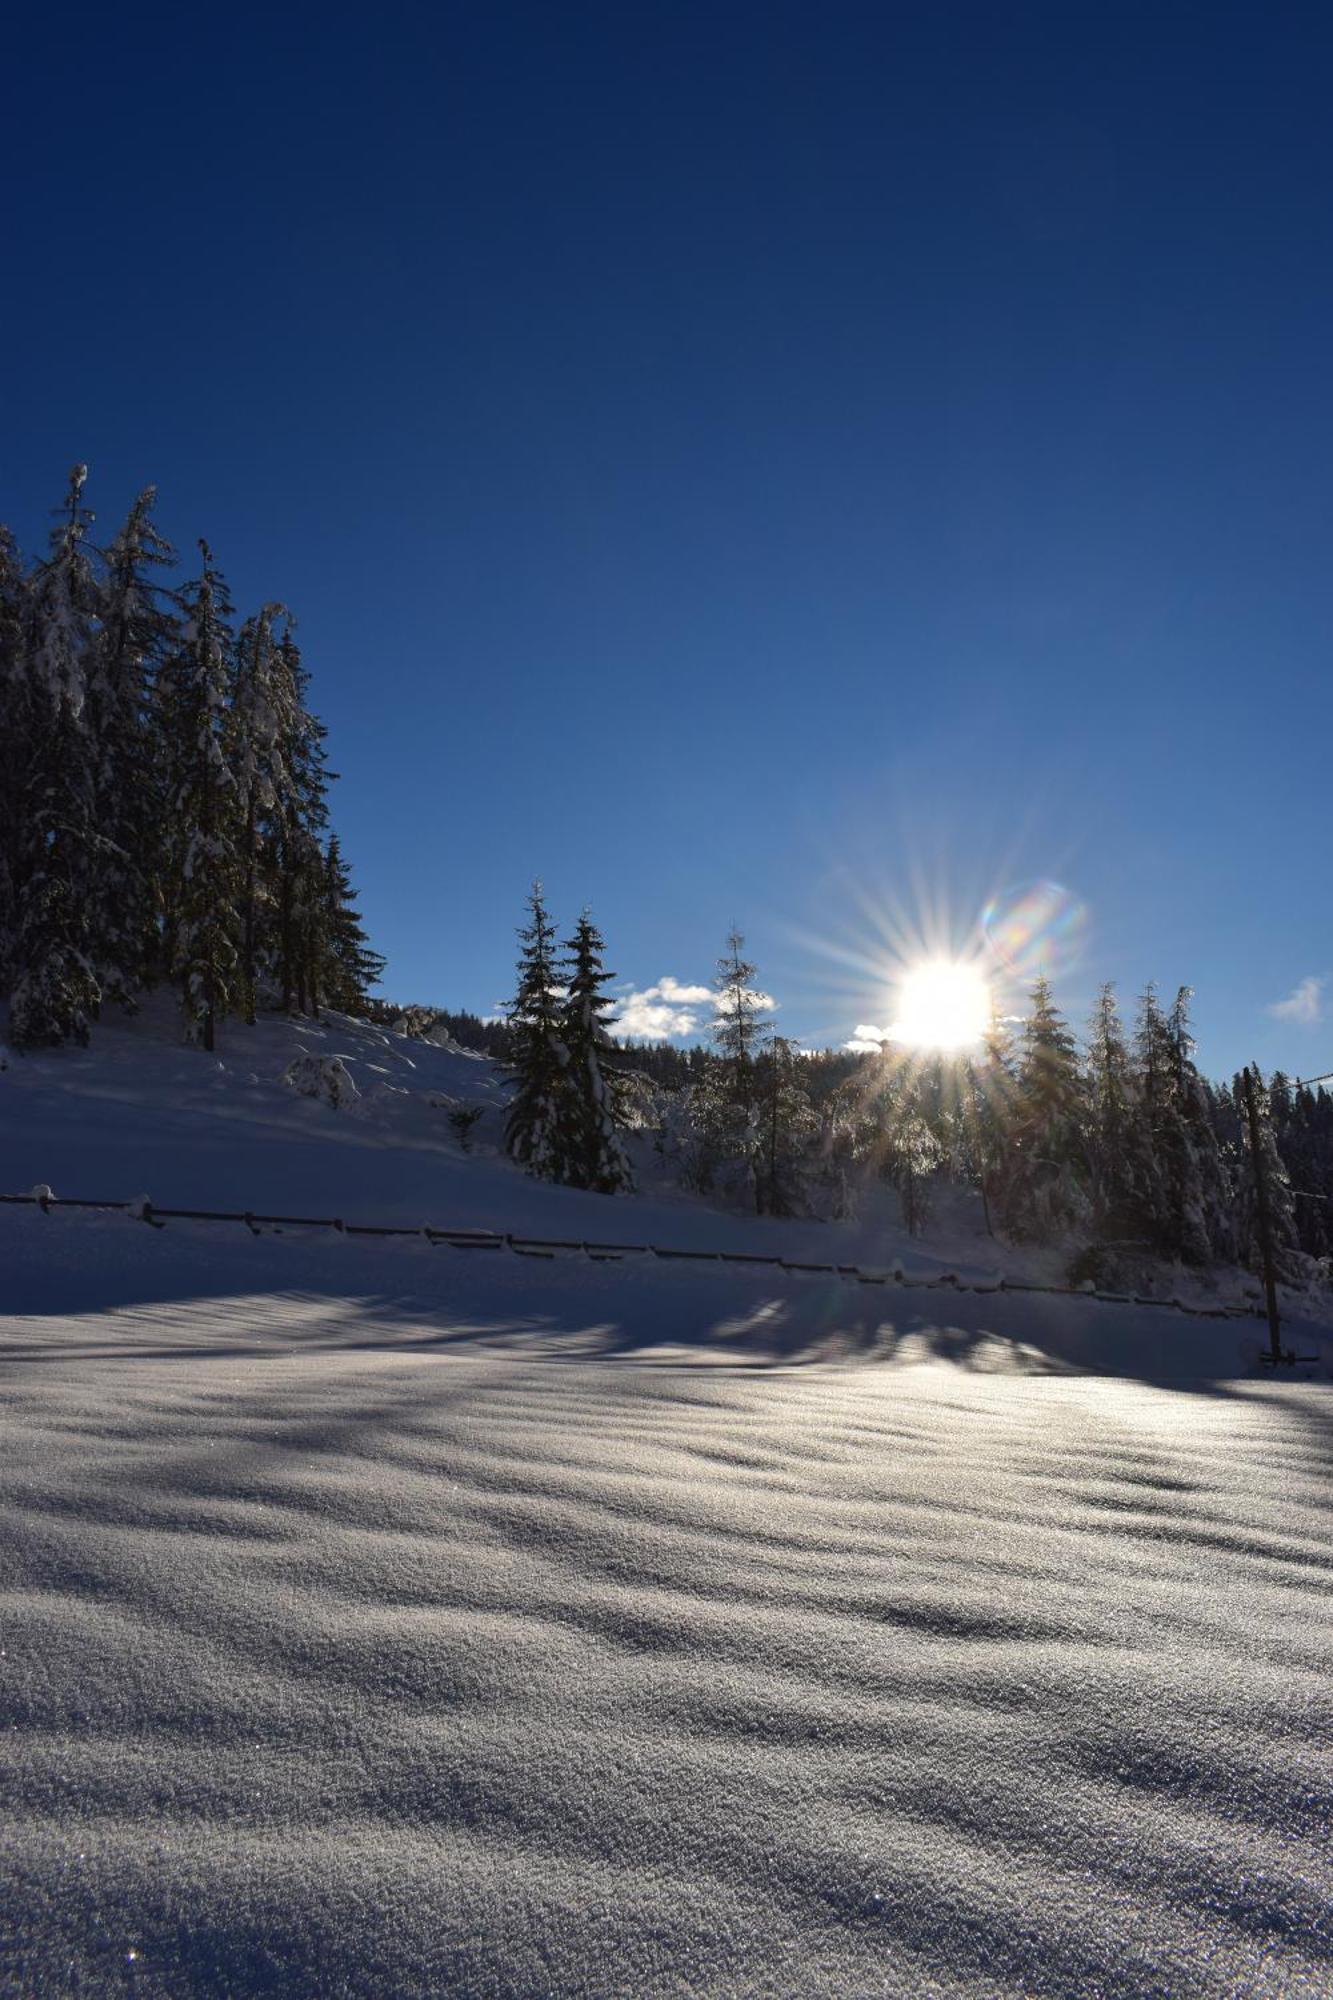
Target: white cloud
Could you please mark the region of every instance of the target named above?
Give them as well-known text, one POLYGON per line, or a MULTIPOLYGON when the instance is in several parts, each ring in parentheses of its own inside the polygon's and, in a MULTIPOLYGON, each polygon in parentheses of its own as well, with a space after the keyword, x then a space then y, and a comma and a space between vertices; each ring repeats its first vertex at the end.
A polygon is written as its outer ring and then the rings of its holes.
POLYGON ((655 986, 643 990, 639 997, 650 1000, 658 999, 680 1005, 698 1005, 712 1000, 712 988, 702 985, 687 985, 666 974, 655 986))
MULTIPOLYGON (((666 974, 653 985, 643 989, 629 988, 617 998, 618 1012, 608 1026, 621 1039, 652 1041, 687 1037, 697 1033, 718 1012, 726 1011, 726 1001, 710 986, 685 982, 666 974)), ((766 1014, 776 1010, 778 1002, 769 994, 752 989, 749 996, 758 1012, 766 1014)))
MULTIPOLYGON (((772 995, 756 989, 745 989, 749 1000, 756 1011, 760 1013, 772 1013, 780 1005, 772 995)), ((718 1013, 725 1013, 732 1010, 731 995, 724 993, 715 995, 710 992, 710 996, 718 1013)))
POLYGON ((610 1024, 614 1033, 626 1040, 657 1041, 689 1036, 698 1030, 701 1019, 698 1009, 713 999, 712 990, 706 986, 689 984, 666 974, 655 984, 642 990, 631 988, 618 1000, 619 1012, 610 1024))
POLYGON ((881 1028, 871 1024, 862 1023, 857 1025, 854 1034, 843 1046, 848 1051, 862 1053, 876 1053, 885 1041, 894 1039, 894 1031, 889 1028, 881 1028))
POLYGON ((1274 1018, 1303 1025, 1313 1025, 1322 1019, 1321 993, 1325 982, 1320 978, 1309 976, 1299 982, 1287 998, 1271 1004, 1267 1010, 1274 1018))
POLYGON ((642 995, 633 994, 622 1003, 621 1012, 609 1023, 613 1032, 624 1040, 658 1041, 687 1036, 695 1032, 699 1024, 699 1017, 692 1011, 645 999, 642 995))

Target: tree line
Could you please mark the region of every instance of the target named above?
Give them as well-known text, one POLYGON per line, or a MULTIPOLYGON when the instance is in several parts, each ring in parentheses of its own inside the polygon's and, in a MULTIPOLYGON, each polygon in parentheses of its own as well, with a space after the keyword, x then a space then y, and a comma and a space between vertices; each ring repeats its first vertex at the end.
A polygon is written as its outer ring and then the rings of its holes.
POLYGON ((141 492, 115 536, 100 545, 84 497, 87 467, 73 468, 45 558, 25 563, 9 530, 0 527, 0 990, 10 1000, 10 1041, 20 1049, 83 1041, 107 1001, 130 1007, 146 989, 169 982, 179 991, 187 1035, 212 1049, 218 1024, 231 1013, 253 1023, 258 1005, 357 1010, 384 966, 366 940, 347 863, 330 828, 324 728, 307 703, 308 681, 287 607, 271 601, 237 624, 224 575, 202 540, 196 573, 178 586, 165 581, 177 555, 153 522, 154 488, 141 492))
MULTIPOLYGON (((602 942, 585 918, 559 961, 539 889, 530 900, 517 992, 504 1024, 504 1053, 514 1079, 508 1150, 529 1172, 616 1191, 630 1185, 620 1134, 633 1126, 649 1131, 667 1166, 687 1186, 767 1215, 850 1215, 867 1184, 885 1180, 896 1190, 907 1229, 922 1232, 939 1189, 952 1184, 976 1191, 991 1232, 1013 1241, 1083 1246, 1082 1266, 1100 1276, 1136 1255, 1194 1265, 1259 1262, 1255 1172, 1239 1075, 1226 1087, 1209 1082, 1197 1068, 1187 986, 1167 1006, 1149 985, 1127 1025, 1111 986, 1103 987, 1081 1045, 1060 1011, 1047 980, 1037 979, 1022 1019, 993 1018, 977 1049, 959 1054, 911 1050, 888 1041, 870 1053, 803 1051, 775 1032, 740 932, 732 931, 717 967, 709 1046, 665 1052, 617 1045, 605 1022, 613 1004, 603 995, 602 942), (598 1178, 589 1152, 557 1135, 587 1129, 591 1105, 617 1167, 598 1178)), ((1267 1087, 1255 1071, 1262 1167, 1267 1181, 1274 1245, 1287 1276, 1333 1250, 1333 1096, 1275 1075, 1267 1087)))

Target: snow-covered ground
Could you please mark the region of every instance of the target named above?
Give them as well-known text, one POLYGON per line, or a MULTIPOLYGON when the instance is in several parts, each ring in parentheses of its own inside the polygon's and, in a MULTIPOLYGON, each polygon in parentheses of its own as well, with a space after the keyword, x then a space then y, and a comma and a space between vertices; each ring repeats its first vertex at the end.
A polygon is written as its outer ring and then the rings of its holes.
MULTIPOLYGON (((1329 1350, 1313 1327, 1294 1332, 1322 1361, 1296 1382, 1254 1372, 1260 1327, 1076 1299, 870 1286, 735 1267, 524 1260, 499 1253, 179 1223, 159 1233, 126 1216, 0 1208, 0 1985, 11 1995, 1323 1995, 1333 1991, 1333 1634, 1329 1350)), ((717 1216, 673 1197, 619 1203, 539 1187, 443 1138, 429 1093, 485 1098, 495 1087, 484 1064, 335 1023, 299 1033, 344 1056, 363 1094, 348 1111, 300 1100, 277 1081, 299 1031, 274 1021, 207 1059, 173 1049, 146 1023, 0 1075, 0 1186, 485 1225, 540 1233, 827 1245, 829 1232, 717 1216)), ((882 1220, 862 1248, 888 1261, 882 1220)))

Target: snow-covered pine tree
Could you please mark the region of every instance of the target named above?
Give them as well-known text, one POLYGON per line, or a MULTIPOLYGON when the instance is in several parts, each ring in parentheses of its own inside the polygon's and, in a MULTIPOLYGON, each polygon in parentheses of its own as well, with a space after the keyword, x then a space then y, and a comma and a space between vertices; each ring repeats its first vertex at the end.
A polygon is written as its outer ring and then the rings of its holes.
POLYGON ((806 1176, 812 1145, 820 1127, 802 1077, 800 1051, 790 1039, 772 1034, 756 1060, 754 1073, 757 1147, 755 1170, 757 1211, 779 1217, 800 1214, 807 1208, 806 1176))
POLYGON ((519 930, 520 948, 516 991, 507 1012, 511 1054, 509 1072, 512 1089, 506 1128, 506 1144, 510 1155, 538 1179, 567 1180, 570 1164, 566 1148, 569 1055, 561 1034, 562 993, 556 959, 556 932, 546 908, 540 882, 534 883, 528 899, 529 922, 519 930))
POLYGON ((100 1000, 92 925, 97 877, 97 765, 87 700, 101 593, 86 546, 92 518, 81 500, 88 467, 74 466, 48 558, 30 582, 23 664, 26 687, 26 770, 22 773, 17 832, 19 848, 10 1038, 17 1047, 51 1046, 69 1040, 85 1042, 100 1000))
POLYGON ((1109 1239, 1153 1239, 1163 1188, 1143 1117, 1134 1063, 1111 984, 1104 984, 1090 1023, 1086 1060, 1088 1147, 1094 1215, 1101 1235, 1109 1239))
POLYGON ((1013 1102, 1011 1165, 1003 1195, 1004 1224, 1014 1236, 1049 1241, 1085 1224, 1089 1208, 1085 1101, 1075 1042, 1054 1003, 1048 981, 1042 976, 1033 986, 1031 1011, 1023 1026, 1013 1102))
POLYGON ((153 693, 156 672, 180 641, 167 591, 153 582, 153 572, 174 563, 176 554, 151 520, 156 490, 150 486, 138 495, 123 525, 104 554, 105 581, 89 691, 89 711, 95 746, 99 841, 92 917, 94 957, 103 994, 127 1006, 158 971, 160 886, 165 864, 165 829, 169 816, 153 693))
MULTIPOLYGON (((1288 1254, 1300 1247, 1292 1188, 1287 1168, 1277 1145, 1269 1090, 1257 1065, 1251 1065, 1260 1142, 1260 1164, 1265 1177, 1271 1245, 1280 1276, 1288 1254)), ((1263 1268, 1253 1149, 1246 1118, 1238 1171, 1234 1213, 1238 1255, 1249 1270, 1258 1274, 1263 1268)), ((1243 1078, 1236 1078, 1235 1090, 1242 1095, 1243 1078)))
POLYGON ((1016 1089, 1014 1045, 1009 1027, 993 1002, 979 1057, 969 1064, 970 1117, 978 1178, 987 1228, 993 1234, 996 1221, 1003 1217, 1012 1153, 1013 1109, 1016 1089))
POLYGON ((333 774, 326 769, 325 728, 307 704, 308 679, 290 622, 279 643, 280 671, 274 678, 279 719, 278 754, 283 777, 272 815, 271 857, 275 919, 272 950, 283 1009, 317 1010, 329 951, 328 913, 323 842, 328 823, 327 787, 333 774))
POLYGON ((602 989, 615 977, 604 970, 604 941, 585 909, 565 947, 566 994, 559 1008, 559 1032, 567 1056, 560 1151, 566 1164, 564 1176, 575 1185, 608 1194, 633 1192, 633 1173, 621 1139, 621 1118, 617 1072, 609 1055, 611 1039, 604 1020, 615 1004, 602 989))
POLYGON ((737 1105, 748 1112, 753 1099, 753 1066, 770 1032, 771 1022, 763 1014, 764 997, 755 988, 756 966, 743 957, 744 937, 734 926, 728 936, 726 954, 717 961, 714 1012, 710 1033, 725 1070, 730 1095, 737 1105))
POLYGON ((336 834, 330 837, 325 855, 327 958, 322 987, 327 1004, 344 1013, 363 1014, 370 988, 378 983, 384 971, 385 959, 371 948, 357 907, 357 892, 352 888, 350 871, 336 834))
POLYGON ((936 1124, 928 1065, 920 1056, 892 1050, 887 1059, 888 1088, 882 1100, 883 1137, 880 1152, 880 1173, 898 1193, 903 1224, 911 1235, 921 1234, 929 1218, 931 1181, 945 1158, 936 1124))
POLYGON ((1288 1092, 1285 1121, 1280 1109, 1275 1075, 1271 1097, 1276 1141, 1293 1183, 1293 1201, 1300 1246, 1305 1253, 1318 1258, 1327 1257, 1330 1248, 1329 1225, 1333 1217, 1328 1198, 1333 1189, 1329 1176, 1329 1161, 1320 1141, 1322 1089, 1317 1094, 1308 1085, 1298 1084, 1288 1092))
POLYGON ((289 615, 281 604, 272 601, 243 623, 235 648, 233 677, 225 730, 228 761, 237 785, 238 850, 241 870, 238 1000, 246 1024, 255 1024, 263 910, 268 887, 263 857, 273 849, 273 821, 280 815, 288 778, 282 756, 284 705, 289 679, 275 627, 289 615))
POLYGON ((1169 1063, 1171 1116, 1165 1129, 1166 1150, 1163 1162, 1170 1226, 1177 1254, 1193 1264, 1234 1258, 1236 1251, 1233 1187, 1218 1141, 1208 1090, 1196 1069, 1189 1009, 1193 989, 1181 986, 1166 1022, 1169 1063))
POLYGON ((761 1207, 760 1166, 761 1144, 756 1103, 755 1065, 767 1042, 772 1023, 763 1015, 764 996, 753 986, 757 968, 743 956, 744 937, 734 926, 727 939, 727 952, 717 962, 714 1009, 709 1031, 717 1053, 690 1095, 698 1137, 697 1152, 703 1186, 725 1186, 761 1207))
POLYGON ((27 855, 22 812, 27 776, 31 762, 32 718, 26 656, 26 636, 30 627, 27 575, 10 530, 0 524, 0 714, 5 720, 0 732, 0 995, 8 995, 15 977, 19 890, 27 855))
POLYGON ((230 598, 209 546, 201 540, 202 573, 185 588, 181 600, 186 620, 180 647, 163 669, 161 714, 171 773, 171 849, 168 879, 172 976, 180 982, 187 1035, 212 1051, 218 1022, 227 1015, 235 999, 243 882, 236 778, 227 760, 227 704, 233 643, 230 598))

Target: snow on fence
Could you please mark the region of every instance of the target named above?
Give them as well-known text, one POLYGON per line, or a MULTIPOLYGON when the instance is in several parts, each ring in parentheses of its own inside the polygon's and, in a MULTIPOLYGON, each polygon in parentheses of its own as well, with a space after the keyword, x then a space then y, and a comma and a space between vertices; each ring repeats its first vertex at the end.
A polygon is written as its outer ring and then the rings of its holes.
POLYGON ((524 1237, 511 1232, 442 1228, 430 1225, 381 1225, 349 1222, 342 1218, 159 1207, 146 1197, 124 1200, 56 1197, 50 1187, 42 1183, 26 1194, 0 1194, 0 1205, 35 1206, 49 1217, 57 1208, 120 1212, 159 1230, 172 1221, 241 1223, 254 1235, 291 1228, 330 1229, 345 1237, 424 1239, 434 1247, 497 1252, 551 1260, 570 1254, 598 1262, 613 1262, 636 1256, 658 1260, 772 1268, 788 1274, 830 1276, 864 1285, 979 1292, 1035 1293, 1173 1310, 1197 1317, 1224 1319, 1265 1317, 1259 1304, 1201 1305, 1179 1299, 1097 1290, 1089 1284, 1073 1287, 999 1277, 968 1279, 953 1271, 931 1276, 909 1276, 899 1264, 889 1270, 874 1270, 852 1264, 791 1259, 765 1253, 684 1249, 645 1243, 524 1237))

